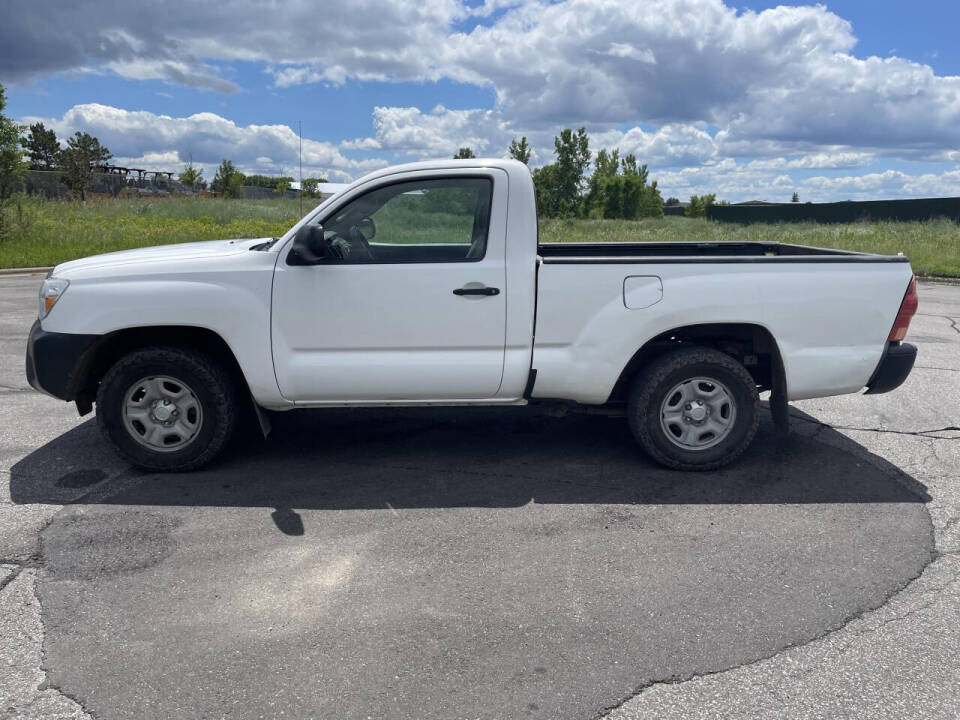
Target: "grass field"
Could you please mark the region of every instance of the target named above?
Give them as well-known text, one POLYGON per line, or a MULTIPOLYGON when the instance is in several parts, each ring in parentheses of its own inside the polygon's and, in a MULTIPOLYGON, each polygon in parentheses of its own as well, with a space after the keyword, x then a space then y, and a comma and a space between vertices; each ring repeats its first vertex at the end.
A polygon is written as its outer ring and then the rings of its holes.
POLYGON ((545 220, 540 223, 541 241, 582 242, 649 241, 664 242, 681 240, 709 242, 716 241, 745 241, 789 243, 894 255, 901 252, 910 258, 912 267, 919 276, 960 277, 960 225, 948 220, 936 220, 925 222, 870 222, 828 225, 812 223, 757 224, 746 226, 679 217, 665 217, 638 221, 598 220, 545 220))
MULTIPOLYGON (((177 199, 150 200, 99 200, 82 203, 29 199, 23 206, 21 219, 14 221, 14 234, 0 243, 0 268, 54 265, 70 259, 109 251, 167 243, 230 238, 281 236, 300 217, 298 200, 261 200, 177 199)), ((875 222, 837 225, 789 224, 741 226, 676 217, 635 221, 601 220, 543 220, 540 225, 540 237, 543 242, 690 241, 753 241, 793 243, 889 254, 902 252, 910 258, 914 269, 920 275, 960 277, 960 225, 946 220, 921 223, 875 222)), ((312 206, 305 200, 305 211, 312 206)))

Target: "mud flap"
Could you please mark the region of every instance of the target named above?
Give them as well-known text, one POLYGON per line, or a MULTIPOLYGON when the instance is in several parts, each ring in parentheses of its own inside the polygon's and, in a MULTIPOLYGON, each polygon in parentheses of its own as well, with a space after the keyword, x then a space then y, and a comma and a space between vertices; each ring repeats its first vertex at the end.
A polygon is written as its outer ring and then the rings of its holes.
POLYGON ((251 402, 262 433, 264 438, 267 438, 273 428, 269 418, 253 397, 251 393, 251 402))
POLYGON ((781 359, 778 352, 775 358, 773 384, 769 405, 774 426, 779 432, 784 434, 788 433, 790 424, 785 375, 781 359))

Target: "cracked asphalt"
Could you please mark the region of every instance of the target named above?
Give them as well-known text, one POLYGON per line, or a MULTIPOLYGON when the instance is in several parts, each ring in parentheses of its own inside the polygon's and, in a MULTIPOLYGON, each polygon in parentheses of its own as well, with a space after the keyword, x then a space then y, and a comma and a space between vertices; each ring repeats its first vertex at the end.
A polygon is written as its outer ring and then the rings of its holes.
POLYGON ((796 403, 790 437, 779 437, 765 419, 756 443, 741 462, 718 474, 683 474, 657 469, 635 449, 620 418, 555 416, 525 410, 342 411, 278 415, 270 440, 247 434, 222 464, 201 473, 162 477, 134 471, 111 455, 89 419, 77 418, 72 407, 31 391, 23 378, 23 352, 40 278, 27 276, 0 279, 0 542, 0 717, 307 717, 368 718, 957 717, 960 713, 960 502, 956 481, 960 466, 960 288, 925 284, 910 336, 922 349, 917 367, 904 387, 890 395, 842 397, 796 403))

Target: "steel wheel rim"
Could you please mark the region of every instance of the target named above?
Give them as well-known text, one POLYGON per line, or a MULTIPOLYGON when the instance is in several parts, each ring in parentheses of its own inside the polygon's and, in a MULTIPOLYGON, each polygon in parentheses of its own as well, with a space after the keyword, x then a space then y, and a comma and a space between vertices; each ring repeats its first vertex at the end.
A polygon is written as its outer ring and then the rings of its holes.
POLYGON ((195 392, 184 382, 170 376, 158 375, 145 377, 131 385, 124 397, 122 413, 124 427, 133 440, 143 447, 155 452, 173 452, 183 449, 195 440, 202 426, 203 418, 201 403, 195 392))
POLYGON ((699 376, 678 383, 666 395, 660 408, 660 423, 664 434, 671 443, 685 450, 702 451, 716 446, 728 436, 736 422, 736 403, 733 395, 725 384, 714 378, 699 376))

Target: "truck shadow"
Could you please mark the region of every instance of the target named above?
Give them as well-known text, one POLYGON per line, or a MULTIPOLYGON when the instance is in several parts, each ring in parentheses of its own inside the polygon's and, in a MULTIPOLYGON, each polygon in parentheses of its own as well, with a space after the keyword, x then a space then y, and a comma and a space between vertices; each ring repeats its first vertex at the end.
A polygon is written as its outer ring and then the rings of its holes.
POLYGON ((302 534, 303 526, 293 509, 392 509, 444 507, 517 507, 527 504, 795 504, 818 503, 923 503, 930 499, 925 486, 856 443, 798 411, 789 436, 775 433, 765 408, 756 442, 739 461, 721 471, 702 473, 669 471, 650 462, 634 443, 622 418, 574 415, 556 417, 531 409, 331 410, 274 415, 274 432, 266 441, 247 432, 219 464, 202 472, 174 475, 141 473, 115 458, 91 420, 32 452, 11 468, 10 493, 14 503, 254 507, 273 508, 276 527, 290 535, 302 534))

